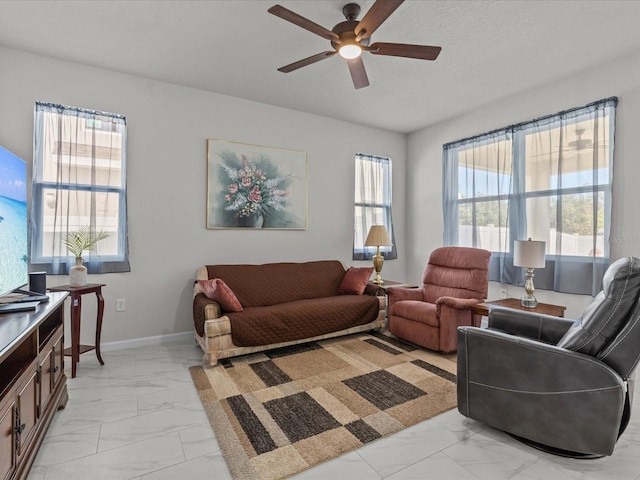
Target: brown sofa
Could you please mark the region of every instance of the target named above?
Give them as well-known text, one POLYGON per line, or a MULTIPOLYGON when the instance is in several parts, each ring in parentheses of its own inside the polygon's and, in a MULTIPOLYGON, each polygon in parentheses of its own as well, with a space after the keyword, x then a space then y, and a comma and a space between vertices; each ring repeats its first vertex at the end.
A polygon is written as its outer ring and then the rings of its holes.
POLYGON ((377 289, 368 285, 363 295, 339 294, 338 290, 345 275, 345 269, 339 261, 326 260, 301 263, 275 263, 259 265, 209 265, 201 267, 197 272, 194 285, 193 314, 196 340, 204 352, 204 365, 214 366, 219 359, 353 333, 383 328, 385 319, 385 298, 375 296, 377 289), (222 279, 233 292, 244 309, 239 312, 224 312, 218 303, 206 296, 197 280, 222 279))

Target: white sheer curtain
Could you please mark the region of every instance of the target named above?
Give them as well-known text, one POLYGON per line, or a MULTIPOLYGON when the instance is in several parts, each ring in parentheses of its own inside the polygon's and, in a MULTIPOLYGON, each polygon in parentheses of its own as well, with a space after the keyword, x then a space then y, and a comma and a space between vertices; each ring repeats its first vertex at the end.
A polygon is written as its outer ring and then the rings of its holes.
POLYGON ((601 288, 602 276, 609 262, 609 240, 616 98, 609 98, 578 108, 547 116, 475 137, 448 144, 443 147, 443 208, 446 245, 460 245, 490 249, 493 253, 490 268, 490 280, 520 285, 524 283, 523 269, 512 267, 513 241, 528 238, 546 241, 547 263, 545 269, 536 269, 536 284, 538 288, 570 293, 595 295, 601 288))
POLYGON ((517 239, 524 228, 525 213, 523 209, 524 203, 518 202, 516 196, 518 164, 513 162, 514 139, 511 131, 503 129, 445 146, 444 153, 444 170, 443 211, 445 220, 444 241, 445 245, 450 245, 482 248, 493 252, 490 269, 491 280, 517 284, 520 280, 520 269, 513 266, 513 258, 512 254, 513 238, 517 239))
POLYGON ((33 269, 41 269, 51 274, 65 274, 73 263, 73 259, 63 242, 65 233, 83 226, 98 230, 107 230, 111 235, 97 244, 95 250, 83 252, 83 257, 89 273, 129 272, 127 229, 126 198, 126 119, 120 115, 38 102, 35 112, 33 180, 33 194, 31 222, 31 264, 33 269))
POLYGON ((380 247, 381 254, 386 259, 397 259, 392 217, 391 162, 389 158, 357 153, 355 159, 355 199, 353 260, 364 260, 371 259, 376 252, 376 247, 365 247, 364 244, 371 225, 384 225, 394 246, 389 247, 380 247))
POLYGON ((533 121, 530 125, 523 126, 521 134, 524 150, 527 223, 527 235, 547 241, 547 254, 551 257, 546 269, 536 273, 536 286, 569 293, 586 293, 597 294, 601 288, 601 280, 609 260, 609 239, 611 211, 611 188, 613 177, 613 161, 616 100, 610 99, 584 108, 562 113, 555 118, 551 117, 533 121))

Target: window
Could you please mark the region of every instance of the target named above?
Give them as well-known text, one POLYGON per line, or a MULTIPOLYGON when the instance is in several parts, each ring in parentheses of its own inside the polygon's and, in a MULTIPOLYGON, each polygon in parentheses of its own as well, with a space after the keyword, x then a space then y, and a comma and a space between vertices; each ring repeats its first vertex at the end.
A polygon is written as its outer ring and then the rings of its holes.
POLYGON ((546 241, 547 267, 536 270, 536 287, 568 293, 595 294, 601 289, 601 279, 609 258, 608 240, 610 221, 616 97, 446 145, 443 152, 444 172, 444 212, 445 244, 484 248, 493 252, 490 269, 490 280, 522 285, 522 269, 512 265, 513 240, 529 238, 546 241))
POLYGON ((392 197, 391 186, 391 160, 388 158, 358 153, 355 158, 355 196, 353 260, 364 260, 371 259, 376 252, 376 247, 365 247, 364 244, 371 225, 384 225, 394 246, 388 247, 380 247, 381 255, 386 259, 393 259, 397 258, 393 228, 391 206, 392 197))
POLYGON ((89 273, 129 272, 127 230, 126 193, 126 119, 119 115, 37 102, 35 111, 33 181, 33 195, 31 225, 31 266, 51 274, 66 274, 73 260, 63 242, 65 233, 83 226, 110 232, 109 238, 99 241, 94 251, 85 251, 83 257, 89 273))

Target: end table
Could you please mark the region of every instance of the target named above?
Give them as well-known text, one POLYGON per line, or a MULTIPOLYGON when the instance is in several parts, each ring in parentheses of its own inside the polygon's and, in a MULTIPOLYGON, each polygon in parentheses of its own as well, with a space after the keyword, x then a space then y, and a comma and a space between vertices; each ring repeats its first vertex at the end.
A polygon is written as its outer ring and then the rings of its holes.
POLYGON ((382 284, 377 284, 370 280, 369 284, 374 286, 378 289, 376 293, 377 296, 381 296, 386 295, 386 290, 391 287, 406 288, 417 288, 418 286, 417 284, 407 283, 387 280, 382 284))
POLYGON ((524 311, 563 317, 566 307, 562 306, 542 303, 538 303, 536 307, 530 308, 521 306, 520 299, 512 298, 507 298, 498 300, 485 302, 474 305, 470 308, 473 314, 481 316, 488 316, 490 307, 493 306, 500 306, 524 311))
POLYGON ((73 287, 69 285, 65 285, 49 288, 50 291, 62 291, 70 293, 71 301, 71 347, 65 349, 64 354, 67 356, 71 356, 72 378, 76 377, 76 365, 79 361, 80 354, 90 351, 95 349, 97 358, 101 365, 105 365, 100 352, 100 341, 102 324, 104 309, 104 300, 101 290, 105 284, 89 284, 79 287, 73 287), (95 345, 80 345, 81 307, 81 295, 95 293, 97 298, 97 315, 96 324, 95 345))

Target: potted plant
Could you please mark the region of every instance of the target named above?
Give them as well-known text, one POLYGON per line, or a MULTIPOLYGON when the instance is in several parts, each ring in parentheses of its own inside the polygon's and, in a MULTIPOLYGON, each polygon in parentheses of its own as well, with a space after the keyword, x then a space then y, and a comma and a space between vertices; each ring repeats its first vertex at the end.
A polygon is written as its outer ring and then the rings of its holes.
POLYGON ((83 286, 87 284, 87 268, 81 263, 83 262, 82 253, 86 250, 94 250, 97 242, 109 236, 109 232, 103 230, 97 231, 87 226, 82 226, 77 230, 69 231, 64 235, 63 242, 67 247, 69 252, 75 256, 75 265, 70 268, 70 285, 73 287, 83 286))

